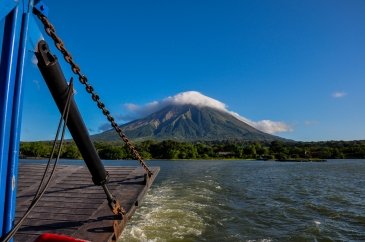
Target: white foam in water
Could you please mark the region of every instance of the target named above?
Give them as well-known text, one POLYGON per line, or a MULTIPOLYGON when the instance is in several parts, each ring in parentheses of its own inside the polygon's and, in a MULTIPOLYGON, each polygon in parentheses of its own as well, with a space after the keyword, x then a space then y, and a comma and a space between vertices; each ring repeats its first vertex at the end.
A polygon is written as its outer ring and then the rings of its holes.
MULTIPOLYGON (((175 192, 182 189, 174 189, 174 186, 179 186, 180 184, 169 183, 167 184, 161 184, 161 186, 153 188, 146 196, 141 207, 138 209, 126 227, 121 237, 120 242, 125 241, 144 241, 142 242, 165 241, 175 238, 179 239, 194 238, 201 235, 205 227, 204 219, 199 216, 199 211, 206 209, 206 204, 196 202, 191 196, 194 196, 203 190, 196 191, 194 190, 184 195, 175 192)), ((207 191, 205 196, 209 197, 210 193, 207 191)))
POLYGON ((133 227, 131 230, 131 235, 135 238, 139 238, 141 242, 142 241, 144 242, 147 241, 146 235, 145 235, 141 229, 137 227, 133 227))

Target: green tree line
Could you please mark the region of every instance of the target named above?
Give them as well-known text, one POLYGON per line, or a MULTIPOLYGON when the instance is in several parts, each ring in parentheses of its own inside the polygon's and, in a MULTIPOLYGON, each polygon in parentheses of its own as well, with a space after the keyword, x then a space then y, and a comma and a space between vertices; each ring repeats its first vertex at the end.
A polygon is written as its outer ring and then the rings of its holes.
MULTIPOLYGON (((219 141, 205 142, 179 142, 170 140, 161 142, 153 141, 148 141, 140 142, 135 145, 137 149, 145 159, 281 159, 279 160, 288 159, 365 159, 365 140, 359 141, 337 141, 315 142, 284 142, 280 141, 266 142, 219 141)), ((94 144, 101 159, 134 159, 128 148, 124 143, 118 142, 95 142, 94 144)), ((21 157, 29 157, 42 158, 49 157, 52 147, 52 142, 21 142, 20 147, 20 153, 21 157)), ((74 142, 67 142, 62 146, 61 158, 74 159, 81 159, 81 155, 77 147, 74 142)))

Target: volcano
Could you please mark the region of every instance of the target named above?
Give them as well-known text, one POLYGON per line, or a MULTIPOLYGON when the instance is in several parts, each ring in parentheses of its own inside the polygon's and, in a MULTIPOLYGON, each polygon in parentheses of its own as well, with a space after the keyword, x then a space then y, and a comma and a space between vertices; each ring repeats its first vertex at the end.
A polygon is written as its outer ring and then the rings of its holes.
MULTIPOLYGON (((151 114, 144 118, 135 120, 120 126, 127 136, 129 138, 135 141, 152 140, 201 141, 236 140, 245 141, 265 141, 284 140, 284 139, 261 131, 251 126, 245 122, 239 119, 232 114, 212 107, 189 104, 182 105, 174 104, 165 107, 151 114)), ((98 141, 116 141, 120 139, 114 130, 109 130, 92 136, 93 140, 98 141)))

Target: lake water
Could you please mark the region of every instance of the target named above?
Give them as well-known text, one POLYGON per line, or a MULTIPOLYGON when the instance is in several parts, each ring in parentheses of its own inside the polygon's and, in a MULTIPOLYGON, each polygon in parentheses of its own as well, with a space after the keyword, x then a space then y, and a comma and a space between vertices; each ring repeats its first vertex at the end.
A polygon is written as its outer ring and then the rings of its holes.
POLYGON ((365 241, 365 160, 335 160, 322 163, 284 163, 268 161, 151 161, 150 165, 162 167, 158 177, 141 206, 131 220, 123 233, 121 241, 335 241, 365 241))
MULTIPOLYGON (((120 242, 131 241, 282 241, 365 241, 365 160, 332 160, 322 163, 284 163, 269 161, 238 161, 150 161, 149 165, 162 167, 158 177, 146 196, 140 207, 130 221, 122 235, 120 242)), ((137 161, 106 161, 105 165, 138 165, 137 161)), ((71 161, 62 161, 62 163, 71 163, 71 161)))

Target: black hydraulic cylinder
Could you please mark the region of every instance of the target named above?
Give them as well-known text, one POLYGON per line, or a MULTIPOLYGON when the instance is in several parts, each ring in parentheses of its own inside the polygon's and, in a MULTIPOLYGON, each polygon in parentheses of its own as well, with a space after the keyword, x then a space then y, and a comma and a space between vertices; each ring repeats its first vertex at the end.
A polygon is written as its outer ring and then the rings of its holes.
MULTIPOLYGON (((102 185, 108 183, 108 174, 105 169, 89 136, 89 134, 79 111, 72 96, 68 114, 67 126, 84 160, 92 176, 92 179, 95 185, 102 185)), ((38 60, 38 66, 45 81, 53 97, 60 112, 62 113, 66 105, 68 90, 68 86, 66 80, 59 64, 56 56, 52 55, 46 42, 42 40, 38 44, 38 49, 36 53, 36 56, 38 60)))

